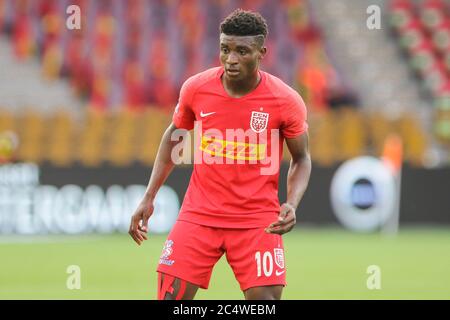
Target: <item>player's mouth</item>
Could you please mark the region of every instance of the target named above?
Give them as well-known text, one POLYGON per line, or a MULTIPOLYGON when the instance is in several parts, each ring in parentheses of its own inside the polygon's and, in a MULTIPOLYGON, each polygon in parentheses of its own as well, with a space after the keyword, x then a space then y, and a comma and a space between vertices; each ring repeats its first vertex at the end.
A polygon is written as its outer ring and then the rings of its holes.
POLYGON ((240 71, 237 69, 228 69, 226 70, 228 75, 231 76, 235 76, 239 75, 240 71))

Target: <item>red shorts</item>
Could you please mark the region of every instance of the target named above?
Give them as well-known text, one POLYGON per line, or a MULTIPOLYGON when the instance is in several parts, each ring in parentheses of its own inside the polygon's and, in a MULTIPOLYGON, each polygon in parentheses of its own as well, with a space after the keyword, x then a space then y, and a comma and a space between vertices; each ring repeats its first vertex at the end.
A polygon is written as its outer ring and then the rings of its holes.
POLYGON ((213 268, 216 263, 224 253, 243 291, 252 287, 272 285, 286 285, 286 274, 283 243, 280 235, 266 233, 263 228, 241 229, 215 228, 178 220, 175 224, 166 241, 158 266, 157 271, 179 278, 199 286, 204 289, 208 288, 213 268))

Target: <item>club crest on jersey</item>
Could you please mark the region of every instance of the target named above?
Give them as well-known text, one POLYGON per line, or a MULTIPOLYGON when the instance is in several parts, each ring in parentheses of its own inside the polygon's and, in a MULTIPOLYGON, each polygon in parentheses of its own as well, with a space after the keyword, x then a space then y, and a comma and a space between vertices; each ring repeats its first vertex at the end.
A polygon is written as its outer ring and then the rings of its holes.
POLYGON ((267 127, 269 116, 269 114, 267 113, 252 111, 251 119, 250 122, 250 126, 253 131, 257 133, 260 133, 264 131, 267 127))
POLYGON ((274 250, 274 254, 275 260, 276 265, 282 269, 284 269, 284 254, 283 249, 279 248, 275 248, 274 250))
POLYGON ((170 266, 174 263, 174 260, 171 260, 167 258, 172 254, 173 250, 172 245, 173 247, 173 240, 167 240, 164 245, 161 256, 159 260, 159 264, 162 264, 170 266))

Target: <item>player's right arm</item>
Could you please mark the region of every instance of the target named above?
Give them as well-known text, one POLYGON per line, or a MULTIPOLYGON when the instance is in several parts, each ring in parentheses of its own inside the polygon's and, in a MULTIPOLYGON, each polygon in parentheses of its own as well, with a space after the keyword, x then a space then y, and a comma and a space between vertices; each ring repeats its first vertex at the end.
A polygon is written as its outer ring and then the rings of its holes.
POLYGON ((162 138, 147 188, 143 198, 132 217, 129 229, 129 234, 139 246, 146 238, 148 221, 153 213, 154 207, 154 200, 157 193, 175 166, 172 156, 172 151, 175 145, 180 143, 179 138, 172 140, 175 131, 182 129, 181 136, 185 135, 194 127, 195 116, 192 110, 192 99, 193 95, 192 82, 189 78, 183 85, 180 92, 180 97, 173 116, 173 121, 166 130, 162 138))
POLYGON ((171 157, 173 147, 180 142, 178 141, 172 141, 173 132, 177 129, 173 123, 171 123, 165 132, 162 138, 157 155, 146 191, 140 203, 132 217, 129 229, 129 233, 135 242, 139 245, 145 240, 147 240, 147 235, 146 237, 148 221, 153 213, 154 207, 154 200, 159 189, 164 183, 174 167, 174 163, 171 157))

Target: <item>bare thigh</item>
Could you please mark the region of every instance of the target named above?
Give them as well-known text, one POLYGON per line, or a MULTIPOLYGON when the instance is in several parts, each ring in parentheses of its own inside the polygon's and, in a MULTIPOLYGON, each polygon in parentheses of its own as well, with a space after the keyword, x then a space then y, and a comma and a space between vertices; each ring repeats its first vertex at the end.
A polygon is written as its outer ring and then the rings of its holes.
POLYGON ((244 295, 246 300, 280 300, 281 298, 283 287, 282 285, 274 285, 272 286, 265 286, 253 287, 248 289, 244 291, 244 295))

